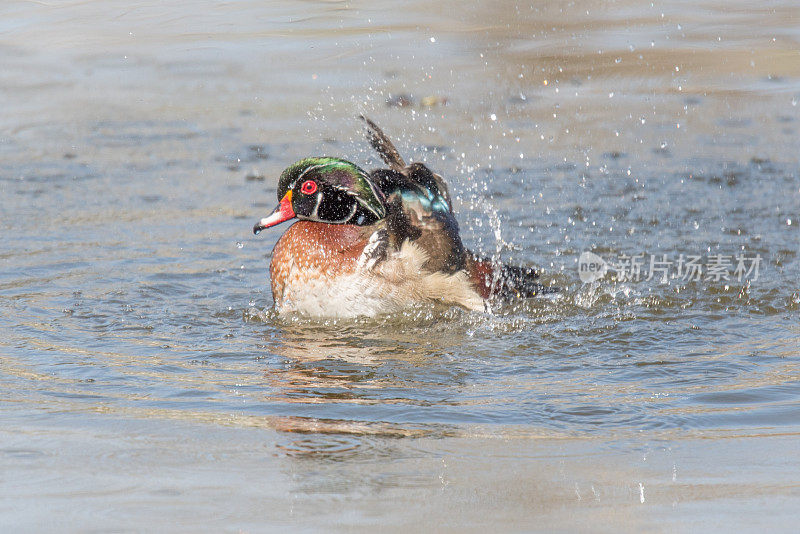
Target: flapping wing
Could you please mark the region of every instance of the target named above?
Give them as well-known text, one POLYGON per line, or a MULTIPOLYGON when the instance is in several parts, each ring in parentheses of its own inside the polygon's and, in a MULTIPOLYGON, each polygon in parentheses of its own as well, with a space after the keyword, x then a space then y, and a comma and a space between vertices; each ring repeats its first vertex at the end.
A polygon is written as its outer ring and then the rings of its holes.
POLYGON ((370 144, 378 153, 386 164, 396 171, 401 172, 405 169, 406 165, 403 159, 391 141, 375 123, 364 115, 358 115, 365 123, 367 133, 367 137, 370 144))
POLYGON ((453 214, 448 188, 443 178, 421 163, 412 163, 407 165, 389 138, 374 122, 362 115, 370 144, 390 168, 376 170, 370 173, 371 180, 385 195, 387 208, 386 227, 393 246, 399 248, 404 240, 412 241, 426 252, 429 258, 425 267, 433 271, 453 272, 465 268, 466 254, 459 235, 458 224, 453 214))

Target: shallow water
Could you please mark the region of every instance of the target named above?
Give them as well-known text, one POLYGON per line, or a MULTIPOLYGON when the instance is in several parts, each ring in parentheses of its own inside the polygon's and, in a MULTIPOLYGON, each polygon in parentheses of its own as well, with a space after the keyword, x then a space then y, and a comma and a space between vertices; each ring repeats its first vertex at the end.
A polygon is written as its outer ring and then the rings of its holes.
POLYGON ((381 3, 187 3, 134 7, 125 2, 83 2, 50 5, 15 1, 0 7, 0 89, 5 106, 0 118, 0 182, 3 238, 0 242, 0 525, 5 530, 268 530, 477 529, 499 524, 510 530, 666 531, 751 529, 793 530, 800 503, 797 438, 800 431, 800 285, 800 147, 797 140, 800 115, 800 10, 791 2, 555 3, 530 9, 508 2, 472 8, 412 3, 400 15, 381 3), (362 139, 355 115, 366 112, 392 136, 408 159, 424 161, 449 179, 464 237, 471 249, 537 268, 562 292, 485 314, 423 307, 395 316, 339 322, 276 316, 270 309, 267 257, 282 229, 251 236, 252 224, 274 208, 276 179, 283 167, 311 153, 344 156, 368 167, 378 164, 362 139), (613 275, 584 284, 577 269, 585 250, 624 270, 624 258, 641 254, 644 274, 634 281, 613 275), (699 281, 677 275, 679 256, 697 256, 705 268, 720 254, 729 280, 704 273, 699 281), (737 255, 761 259, 758 272, 735 274, 737 255), (649 261, 666 261, 667 281, 648 276, 649 261))

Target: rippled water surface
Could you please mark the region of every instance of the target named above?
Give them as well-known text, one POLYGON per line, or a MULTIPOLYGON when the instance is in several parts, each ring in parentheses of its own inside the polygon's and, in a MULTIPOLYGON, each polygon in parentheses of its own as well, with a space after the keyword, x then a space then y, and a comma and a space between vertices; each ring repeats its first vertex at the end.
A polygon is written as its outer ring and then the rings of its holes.
POLYGON ((800 507, 800 321, 800 141, 800 11, 794 2, 554 2, 533 7, 503 1, 467 8, 460 4, 411 3, 400 12, 389 2, 181 2, 136 6, 124 1, 59 3, 6 2, 0 9, 0 193, 0 526, 9 531, 87 531, 444 530, 581 531, 794 530, 800 507), (367 167, 377 166, 354 117, 366 112, 385 129, 408 159, 424 161, 448 178, 465 240, 472 249, 543 270, 543 279, 563 291, 485 314, 421 307, 402 314, 354 321, 316 321, 273 314, 266 267, 280 227, 253 237, 252 224, 274 208, 276 179, 285 166, 311 153, 345 157, 367 167), (612 271, 599 281, 581 282, 578 258, 588 250, 623 272, 625 259, 641 254, 643 275, 630 281, 612 271), (704 265, 726 257, 725 276, 690 279, 677 272, 680 255, 704 265), (759 261, 758 270, 736 274, 737 256, 759 261), (668 270, 648 277, 652 261, 668 270))

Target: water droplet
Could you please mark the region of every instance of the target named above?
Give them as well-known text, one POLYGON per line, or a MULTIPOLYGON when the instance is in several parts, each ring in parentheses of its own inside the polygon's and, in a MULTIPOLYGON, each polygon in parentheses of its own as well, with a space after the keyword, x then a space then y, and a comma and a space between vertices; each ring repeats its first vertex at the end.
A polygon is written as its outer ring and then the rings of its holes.
POLYGON ((430 41, 431 43, 435 43, 436 42, 436 38, 434 37, 430 37, 430 41))
POLYGON ((244 243, 240 242, 236 242, 236 246, 238 249, 242 249, 244 247, 244 243))
POLYGON ((497 118, 496 114, 492 113, 490 116, 490 118, 492 121, 496 121, 497 119, 497 118))

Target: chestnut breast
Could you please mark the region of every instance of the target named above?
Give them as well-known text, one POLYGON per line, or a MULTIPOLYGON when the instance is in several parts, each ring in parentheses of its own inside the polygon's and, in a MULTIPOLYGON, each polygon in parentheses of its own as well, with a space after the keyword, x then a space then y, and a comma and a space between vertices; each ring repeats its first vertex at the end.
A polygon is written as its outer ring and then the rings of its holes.
POLYGON ((357 266, 357 261, 374 230, 369 227, 361 227, 353 225, 333 224, 301 220, 293 224, 282 236, 275 245, 270 266, 271 285, 274 300, 277 305, 281 304, 288 291, 301 291, 309 279, 327 279, 354 272, 357 266))

